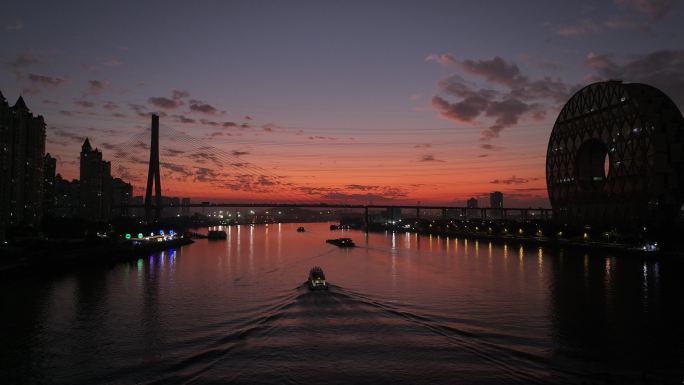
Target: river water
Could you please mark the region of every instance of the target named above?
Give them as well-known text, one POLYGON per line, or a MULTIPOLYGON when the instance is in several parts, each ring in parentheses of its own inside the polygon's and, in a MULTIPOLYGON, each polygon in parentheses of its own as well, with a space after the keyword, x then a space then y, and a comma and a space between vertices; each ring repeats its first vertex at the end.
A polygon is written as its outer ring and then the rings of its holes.
POLYGON ((176 250, 145 256, 135 261, 66 272, 23 273, 0 283, 0 383, 90 384, 181 383, 312 384, 505 384, 682 383, 684 379, 684 264, 671 260, 649 261, 616 255, 563 252, 519 245, 401 233, 331 232, 326 224, 303 224, 307 232, 296 232, 297 224, 229 227, 227 241, 202 240, 176 250), (331 286, 328 292, 310 292, 304 284, 311 266, 322 267, 331 286), (326 237, 352 237, 358 247, 344 250, 325 243, 326 237))

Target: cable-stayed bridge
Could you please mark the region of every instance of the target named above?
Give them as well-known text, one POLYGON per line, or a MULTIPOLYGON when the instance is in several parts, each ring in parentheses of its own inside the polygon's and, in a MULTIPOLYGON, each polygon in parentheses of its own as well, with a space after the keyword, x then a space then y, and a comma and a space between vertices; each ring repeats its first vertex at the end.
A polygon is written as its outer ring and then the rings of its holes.
MULTIPOLYGON (((197 208, 313 208, 336 209, 356 209, 364 211, 366 222, 368 224, 369 210, 415 210, 415 217, 419 220, 422 211, 440 210, 442 217, 467 218, 487 220, 528 219, 551 219, 552 209, 514 207, 482 208, 445 205, 395 204, 356 204, 320 202, 316 203, 302 201, 301 196, 285 193, 277 202, 206 202, 181 205, 180 207, 197 208)), ((172 169, 178 167, 170 162, 160 162, 159 117, 152 114, 149 147, 140 140, 140 134, 133 139, 133 147, 149 150, 149 160, 146 165, 148 170, 144 204, 131 204, 114 207, 121 209, 144 208, 147 221, 155 221, 160 218, 163 209, 173 208, 178 209, 179 205, 163 204, 161 188, 161 171, 165 166, 172 169)), ((169 133, 176 142, 203 151, 193 154, 201 164, 210 164, 218 168, 226 166, 236 168, 254 180, 275 179, 279 177, 262 168, 244 161, 237 155, 227 153, 185 133, 171 129, 169 133)), ((142 159, 136 159, 136 163, 144 163, 142 159)))

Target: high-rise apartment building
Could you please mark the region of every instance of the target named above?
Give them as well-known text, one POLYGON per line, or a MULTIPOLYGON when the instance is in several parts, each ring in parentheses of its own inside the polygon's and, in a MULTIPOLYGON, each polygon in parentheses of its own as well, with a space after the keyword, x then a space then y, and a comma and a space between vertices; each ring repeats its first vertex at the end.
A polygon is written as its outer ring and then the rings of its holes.
POLYGON ((4 235, 4 227, 16 225, 38 226, 42 223, 44 196, 45 122, 42 116, 33 116, 21 96, 12 107, 0 92, 0 233, 0 237, 4 235))
POLYGON ((111 203, 114 215, 127 216, 131 216, 131 209, 123 206, 130 205, 133 197, 133 186, 119 178, 113 178, 111 181, 111 203))
POLYGON ((111 214, 111 163, 103 160, 102 153, 97 148, 93 150, 87 137, 82 146, 80 157, 80 199, 79 216, 85 219, 92 220, 106 220, 110 218, 111 214))
POLYGON ((497 191, 490 193, 490 207, 493 208, 503 208, 503 193, 498 191, 497 191))

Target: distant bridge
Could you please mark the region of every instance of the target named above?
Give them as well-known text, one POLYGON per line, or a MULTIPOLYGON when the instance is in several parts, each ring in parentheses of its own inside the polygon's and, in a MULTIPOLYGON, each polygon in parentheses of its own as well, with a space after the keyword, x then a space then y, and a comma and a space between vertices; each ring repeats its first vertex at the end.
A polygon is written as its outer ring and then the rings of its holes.
MULTIPOLYGON (((184 205, 167 204, 156 207, 160 210, 165 209, 176 208, 313 208, 336 209, 363 209, 368 224, 369 210, 376 209, 386 210, 393 209, 400 209, 415 210, 416 216, 419 220, 421 210, 440 210, 445 218, 451 213, 457 212, 460 217, 473 219, 494 220, 512 219, 514 213, 518 214, 515 218, 528 219, 541 219, 548 220, 552 218, 552 209, 542 208, 519 208, 515 207, 499 208, 472 208, 460 206, 432 205, 382 205, 372 204, 368 205, 358 204, 314 203, 219 203, 203 202, 184 205)), ((137 205, 124 205, 113 207, 118 209, 145 208, 144 204, 137 205)))
POLYGON ((121 205, 113 208, 125 209, 130 208, 144 208, 146 219, 150 221, 159 219, 161 215, 161 210, 165 208, 255 208, 315 208, 338 209, 363 209, 365 214, 365 223, 369 224, 369 209, 414 209, 418 220, 421 210, 441 210, 444 219, 451 212, 457 211, 461 218, 505 220, 510 218, 512 213, 517 213, 516 218, 527 219, 531 217, 537 219, 551 219, 552 209, 536 208, 473 208, 457 206, 433 205, 376 205, 321 203, 214 203, 206 202, 183 205, 162 204, 159 152, 159 119, 158 115, 152 115, 151 128, 150 155, 148 176, 144 204, 138 205, 121 205))

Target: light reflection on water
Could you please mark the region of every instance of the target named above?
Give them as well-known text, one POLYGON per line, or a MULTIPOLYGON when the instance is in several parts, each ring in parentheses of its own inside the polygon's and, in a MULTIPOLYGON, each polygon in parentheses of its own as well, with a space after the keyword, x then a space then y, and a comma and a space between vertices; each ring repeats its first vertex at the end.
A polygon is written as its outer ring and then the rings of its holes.
POLYGON ((455 378, 464 383, 583 383, 659 381, 680 381, 684 360, 684 324, 682 264, 675 261, 643 261, 639 259, 558 251, 516 244, 391 232, 365 234, 355 231, 329 231, 328 224, 304 224, 306 232, 295 232, 301 224, 276 224, 267 226, 226 226, 227 240, 199 240, 191 246, 148 255, 130 262, 63 273, 39 273, 1 283, 0 298, 9 316, 2 317, 3 345, 0 349, 1 377, 13 382, 85 383, 218 382, 309 383, 452 383, 455 378), (330 292, 310 293, 302 284, 312 265, 322 266, 332 286, 330 292), (349 236, 358 244, 355 249, 339 249, 324 242, 326 238, 349 236))

